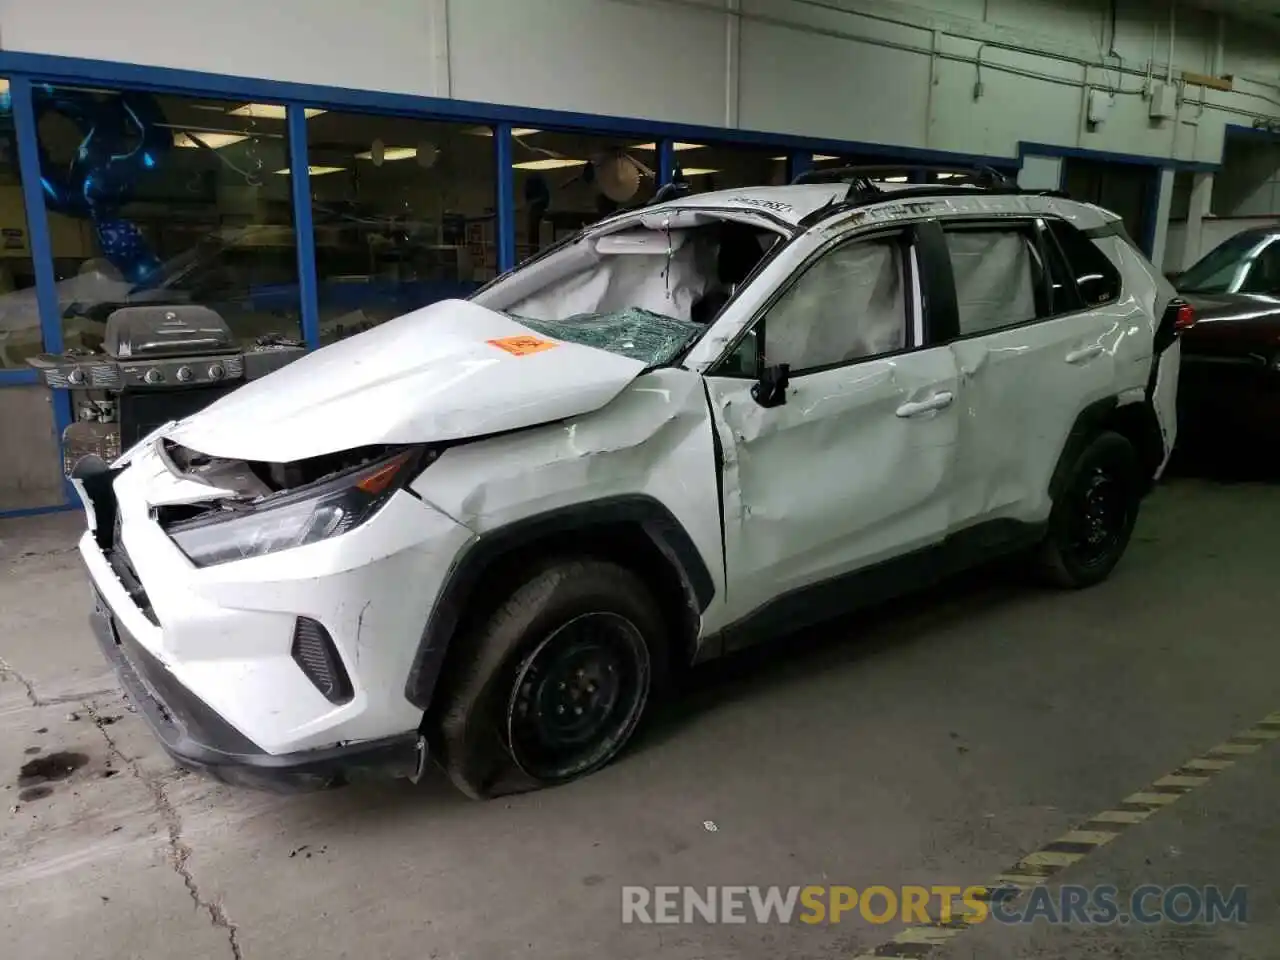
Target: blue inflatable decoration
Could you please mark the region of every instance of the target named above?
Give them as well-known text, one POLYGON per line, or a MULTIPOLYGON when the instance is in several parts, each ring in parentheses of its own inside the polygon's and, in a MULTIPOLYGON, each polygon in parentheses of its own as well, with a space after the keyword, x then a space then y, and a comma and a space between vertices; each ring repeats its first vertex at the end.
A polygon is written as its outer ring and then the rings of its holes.
POLYGON ((151 276, 160 264, 136 225, 118 218, 118 211, 132 196, 140 177, 155 169, 172 146, 172 132, 164 126, 165 116, 156 98, 149 94, 126 91, 116 95, 104 96, 81 90, 38 85, 33 88, 33 104, 37 126, 44 115, 54 112, 72 121, 83 136, 72 159, 58 170, 48 156, 42 141, 38 145, 42 187, 47 209, 93 222, 102 253, 130 282, 141 283, 151 276))
POLYGON ((130 221, 94 215, 93 220, 99 247, 104 257, 121 271, 122 275, 133 284, 142 284, 154 275, 161 265, 137 225, 130 221))

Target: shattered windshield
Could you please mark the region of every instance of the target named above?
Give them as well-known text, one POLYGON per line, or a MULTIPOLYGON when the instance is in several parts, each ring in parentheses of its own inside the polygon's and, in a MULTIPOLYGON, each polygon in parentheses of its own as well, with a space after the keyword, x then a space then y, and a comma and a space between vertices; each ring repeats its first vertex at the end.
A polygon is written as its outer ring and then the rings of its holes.
POLYGON ((711 324, 753 272, 779 245, 780 233, 752 224, 710 218, 709 222, 692 221, 690 226, 677 226, 664 219, 652 225, 630 224, 609 234, 584 237, 557 252, 517 270, 504 281, 478 295, 474 302, 498 311, 540 334, 609 351, 641 362, 650 367, 669 364, 711 324))
POLYGON ((618 311, 580 314, 560 320, 536 320, 511 313, 511 318, 535 331, 554 338, 594 347, 637 360, 648 366, 659 366, 671 362, 702 328, 699 324, 670 317, 640 308, 629 308, 618 311))

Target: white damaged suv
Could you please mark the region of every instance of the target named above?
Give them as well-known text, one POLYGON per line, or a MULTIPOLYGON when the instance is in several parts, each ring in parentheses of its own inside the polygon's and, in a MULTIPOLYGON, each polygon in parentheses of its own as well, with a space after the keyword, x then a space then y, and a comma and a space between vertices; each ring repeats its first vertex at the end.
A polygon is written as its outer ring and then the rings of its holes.
POLYGON ((603 766, 622 749, 669 671, 927 583, 992 556, 1028 550, 1058 585, 1082 587, 1106 578, 1127 545, 1141 498, 1161 472, 1173 443, 1179 328, 1194 320, 1169 285, 1129 242, 1117 218, 1100 208, 986 179, 917 186, 874 182, 853 171, 823 181, 691 196, 610 217, 492 283, 469 300, 440 302, 312 354, 151 435, 113 464, 85 463, 76 471, 91 523, 79 546, 94 586, 96 634, 124 684, 177 762, 235 782, 320 787, 367 773, 416 778, 433 757, 468 795, 482 796, 571 780, 603 766))

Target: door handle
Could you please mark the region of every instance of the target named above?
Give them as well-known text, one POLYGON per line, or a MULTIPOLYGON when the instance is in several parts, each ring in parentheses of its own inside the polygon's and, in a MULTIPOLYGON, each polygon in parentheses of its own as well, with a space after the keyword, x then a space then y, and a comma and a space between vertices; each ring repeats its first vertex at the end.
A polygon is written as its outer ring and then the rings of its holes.
POLYGON ((1072 364, 1081 364, 1089 361, 1101 355, 1105 351, 1102 345, 1095 344, 1074 350, 1067 354, 1065 358, 1066 362, 1072 364))
POLYGON ((943 409, 951 405, 955 396, 950 392, 940 392, 924 400, 907 402, 897 408, 896 415, 901 418, 905 418, 943 409))

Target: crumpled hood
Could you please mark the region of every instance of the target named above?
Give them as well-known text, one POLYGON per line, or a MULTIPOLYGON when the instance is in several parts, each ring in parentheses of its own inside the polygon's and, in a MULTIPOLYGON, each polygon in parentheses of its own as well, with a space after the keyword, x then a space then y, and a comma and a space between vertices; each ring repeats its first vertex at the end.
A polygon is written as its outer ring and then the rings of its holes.
POLYGON ((180 444, 208 455, 284 463, 368 445, 444 441, 485 435, 592 412, 613 400, 644 368, 643 362, 541 335, 503 315, 463 300, 438 302, 303 357, 264 378, 249 383, 180 423, 166 434, 180 444))

